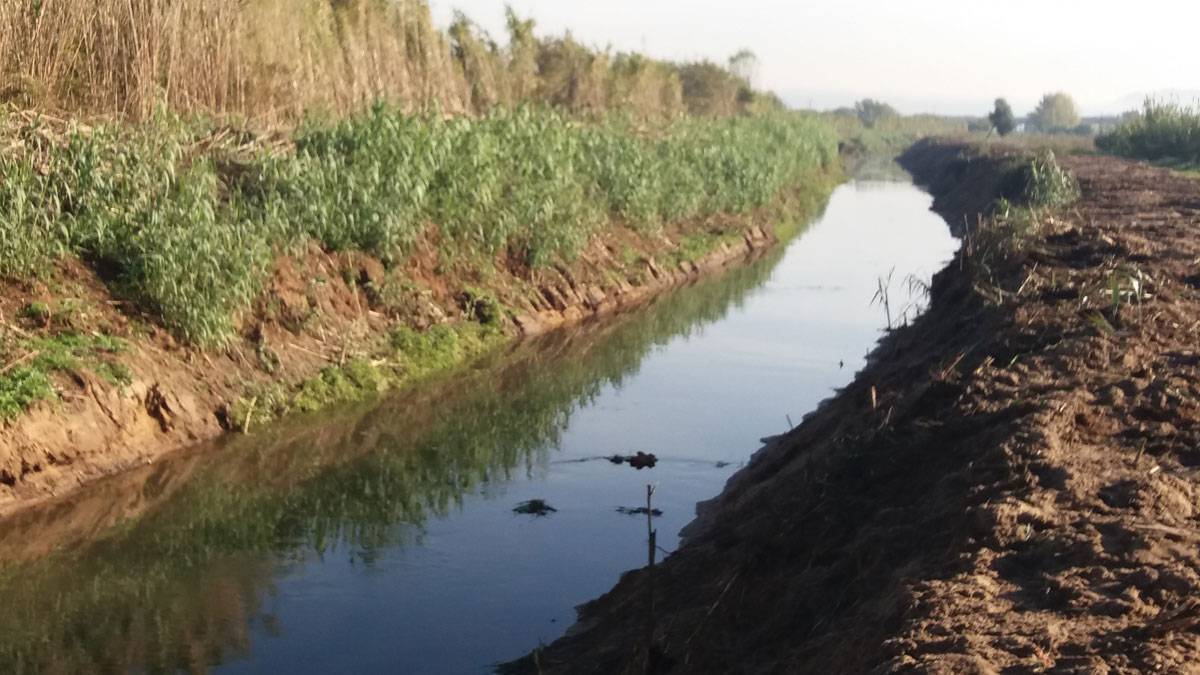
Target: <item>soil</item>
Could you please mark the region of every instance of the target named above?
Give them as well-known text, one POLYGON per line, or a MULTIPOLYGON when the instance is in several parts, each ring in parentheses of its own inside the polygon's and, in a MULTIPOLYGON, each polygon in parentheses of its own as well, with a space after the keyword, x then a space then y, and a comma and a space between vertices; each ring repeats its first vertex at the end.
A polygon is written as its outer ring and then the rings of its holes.
POLYGON ((1107 157, 1060 157, 1082 187, 1082 200, 1065 211, 1039 214, 1040 229, 1025 239, 998 243, 981 225, 981 212, 1006 191, 1015 151, 983 154, 944 140, 919 144, 904 157, 905 165, 937 196, 936 208, 965 240, 957 258, 934 279, 928 313, 884 338, 859 376, 791 432, 769 441, 685 531, 684 544, 659 565, 626 574, 611 592, 581 608, 580 619, 567 636, 513 666, 518 670, 582 673, 659 672, 767 673, 916 672, 943 673, 1200 673, 1200 235, 1200 182, 1169 171, 1107 157), (1113 285, 1126 303, 1113 310, 1113 285))
MULTIPOLYGON (((512 337, 538 334, 638 304, 663 291, 756 255, 776 243, 771 208, 744 218, 717 217, 671 226, 653 235, 615 226, 593 240, 575 261, 533 270, 503 255, 494 261, 444 261, 433 231, 402 266, 388 271, 379 261, 359 253, 330 253, 313 244, 305 253, 277 258, 262 297, 240 319, 240 333, 225 349, 204 351, 182 345, 135 307, 112 295, 95 269, 75 259, 63 260, 48 280, 0 286, 0 334, 44 338, 64 331, 121 337, 129 346, 118 359, 132 374, 132 383, 114 384, 83 368, 54 374, 58 400, 39 403, 15 420, 0 423, 0 517, 73 491, 100 478, 127 471, 230 431, 230 407, 254 388, 276 383, 293 386, 353 357, 386 354, 389 330, 402 324, 422 330, 433 324, 474 320, 477 310, 469 294, 483 292, 496 298, 505 309, 502 329, 512 337), (715 248, 695 261, 679 260, 685 238, 700 232, 722 235, 715 248), (30 303, 75 307, 70 316, 33 323, 19 317, 30 303)), ((32 356, 26 353, 0 365, 4 370, 32 356)))

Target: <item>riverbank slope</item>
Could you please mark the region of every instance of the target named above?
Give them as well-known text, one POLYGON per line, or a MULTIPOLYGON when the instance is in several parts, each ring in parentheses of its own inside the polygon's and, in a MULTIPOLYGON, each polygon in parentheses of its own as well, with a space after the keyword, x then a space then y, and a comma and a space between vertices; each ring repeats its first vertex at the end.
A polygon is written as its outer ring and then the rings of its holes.
POLYGON ((329 252, 313 245, 301 256, 281 256, 273 263, 267 287, 243 319, 237 338, 221 349, 202 350, 182 343, 114 298, 95 271, 73 260, 58 264, 52 282, 8 284, 0 295, 0 327, 22 345, 5 364, 7 373, 47 354, 64 361, 51 372, 54 394, 0 425, 0 516, 68 492, 97 479, 146 464, 163 455, 247 426, 261 426, 279 414, 365 397, 460 363, 511 339, 544 333, 600 315, 633 307, 669 289, 751 259, 791 235, 816 213, 837 181, 832 166, 766 208, 741 217, 719 217, 668 226, 652 235, 619 226, 593 238, 576 259, 537 269, 500 262, 487 274, 464 267, 439 269, 437 251, 428 251, 391 270, 370 254, 329 252), (397 345, 398 334, 411 342, 397 345))
POLYGON ((841 176, 834 134, 812 117, 789 113, 722 119, 683 118, 654 134, 640 134, 618 119, 582 123, 551 110, 526 109, 467 119, 416 116, 381 105, 342 122, 306 126, 277 139, 200 121, 86 128, 75 122, 50 123, 34 112, 0 121, 0 176, 0 376, 0 515, 230 431, 250 431, 284 415, 367 398, 457 366, 517 336, 537 334, 626 306, 751 256, 799 230, 820 208, 841 176), (503 153, 496 149, 524 142, 523 150, 503 153))
POLYGON ((659 566, 628 573, 613 591, 581 608, 580 621, 569 634, 520 665, 541 672, 995 672, 1056 670, 1064 672, 1187 672, 1200 658, 1198 493, 1195 487, 1200 443, 1200 241, 1200 183, 1167 171, 1109 158, 1083 156, 1059 158, 1078 181, 1082 197, 1070 207, 1030 210, 1001 204, 993 218, 985 214, 998 199, 1020 196, 1024 158, 1018 150, 984 152, 956 143, 927 141, 908 151, 903 162, 936 196, 935 208, 965 239, 961 251, 932 284, 930 309, 913 324, 887 334, 858 378, 792 431, 768 444, 686 530, 686 543, 659 566))

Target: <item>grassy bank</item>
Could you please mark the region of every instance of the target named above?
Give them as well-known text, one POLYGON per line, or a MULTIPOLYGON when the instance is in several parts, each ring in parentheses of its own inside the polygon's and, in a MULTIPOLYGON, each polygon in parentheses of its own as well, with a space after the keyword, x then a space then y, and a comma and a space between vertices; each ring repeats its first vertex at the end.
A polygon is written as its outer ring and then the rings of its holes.
POLYGON ((19 150, 0 157, 0 276, 15 279, 49 275, 55 259, 75 255, 97 270, 117 297, 132 300, 184 339, 202 345, 218 344, 232 333, 236 313, 257 296, 272 258, 314 239, 329 251, 358 250, 395 263, 435 224, 443 255, 491 257, 506 250, 533 267, 573 257, 595 232, 621 222, 643 230, 716 213, 741 214, 762 207, 812 169, 831 166, 836 160, 835 136, 811 116, 784 113, 729 119, 685 118, 654 134, 642 134, 618 117, 585 124, 548 109, 498 110, 478 119, 414 116, 378 105, 371 112, 332 124, 310 124, 299 128, 283 147, 238 138, 226 129, 192 125, 168 116, 151 126, 71 128, 56 136, 34 119, 9 125, 19 150))
POLYGON ((0 500, 60 491, 62 463, 88 478, 129 467, 226 430, 251 428, 287 413, 360 399, 465 362, 516 332, 534 332, 627 303, 699 273, 696 263, 718 248, 730 256, 766 245, 764 230, 811 215, 840 174, 837 132, 821 115, 790 112, 729 68, 709 63, 672 63, 585 47, 569 37, 539 37, 532 23, 509 13, 507 43, 499 43, 461 15, 444 32, 433 27, 426 4, 418 0, 302 0, 298 3, 209 0, 186 4, 96 2, 0 2, 0 422, 0 500), (43 441, 45 427, 64 431, 63 439, 43 441))

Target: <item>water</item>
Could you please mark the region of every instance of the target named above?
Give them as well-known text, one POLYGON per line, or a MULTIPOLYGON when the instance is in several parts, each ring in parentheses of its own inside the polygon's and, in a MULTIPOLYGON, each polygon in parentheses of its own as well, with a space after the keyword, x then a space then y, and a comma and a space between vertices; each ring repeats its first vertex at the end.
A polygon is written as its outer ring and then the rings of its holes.
POLYGON ((859 182, 839 187, 820 220, 787 247, 745 267, 669 295, 648 308, 579 331, 524 344, 463 372, 369 407, 303 419, 104 481, 68 501, 0 523, 0 598, 0 670, 126 671, 475 673, 557 638, 572 623, 575 606, 609 589, 623 571, 645 564, 645 519, 616 512, 616 507, 644 505, 646 484, 654 483, 659 545, 671 551, 698 501, 713 497, 767 435, 784 431, 858 370, 886 322, 883 309, 871 299, 887 276, 893 320, 921 298, 909 296, 908 276, 927 281, 956 248, 925 194, 903 182, 859 182), (641 450, 657 454, 658 467, 639 472, 603 458, 641 450), (544 518, 517 514, 512 507, 538 497, 558 510, 544 518))

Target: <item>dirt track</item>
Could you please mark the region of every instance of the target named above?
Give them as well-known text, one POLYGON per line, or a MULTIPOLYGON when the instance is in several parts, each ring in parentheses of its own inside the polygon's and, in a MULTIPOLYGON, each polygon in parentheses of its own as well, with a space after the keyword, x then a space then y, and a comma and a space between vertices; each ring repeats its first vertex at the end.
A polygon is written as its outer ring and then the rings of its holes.
MULTIPOLYGON (((913 325, 889 335, 858 379, 790 434, 764 448, 689 528, 686 543, 651 575, 644 570, 630 573, 607 595, 586 606, 571 634, 535 656, 542 672, 919 672, 952 673, 1067 672, 1200 672, 1200 317, 1200 181, 1106 157, 1061 158, 1083 186, 1083 200, 1057 217, 1041 216, 1042 229, 1020 246, 997 245, 979 230, 969 234, 957 259, 934 280, 931 310, 913 325), (650 659, 645 632, 652 583, 655 627, 650 659), (1125 303, 1113 311, 1113 283, 1125 303)), ((977 211, 1007 189, 1005 159, 980 157, 964 162, 957 146, 926 143, 907 154, 908 167, 938 196, 937 207, 950 223, 975 223, 977 211)))

